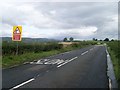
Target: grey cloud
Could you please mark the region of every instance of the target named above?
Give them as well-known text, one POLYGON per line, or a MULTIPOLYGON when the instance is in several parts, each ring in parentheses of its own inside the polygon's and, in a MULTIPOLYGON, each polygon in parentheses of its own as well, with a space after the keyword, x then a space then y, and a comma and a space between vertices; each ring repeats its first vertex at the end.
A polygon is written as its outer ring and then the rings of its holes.
MULTIPOLYGON (((43 28, 51 28, 60 30, 61 29, 65 30, 70 29, 79 28, 83 26, 93 26, 98 28, 98 29, 95 35, 91 36, 85 37, 83 38, 88 38, 96 37, 101 38, 110 36, 111 37, 115 35, 116 35, 117 28, 116 26, 117 22, 113 23, 109 23, 112 22, 114 22, 112 18, 111 17, 115 15, 117 15, 117 3, 112 3, 114 2, 108 3, 103 3, 97 2, 99 3, 87 2, 55 2, 57 3, 53 2, 50 3, 48 2, 43 3, 39 2, 35 3, 31 2, 33 3, 24 3, 26 4, 30 4, 33 6, 34 10, 40 12, 46 17, 50 18, 51 21, 48 22, 44 25, 43 25, 39 23, 32 23, 32 25, 40 29, 43 28), (50 13, 53 11, 55 13, 50 13), (49 24, 50 22, 50 25, 46 25, 49 24)), ((14 8, 10 9, 12 10, 7 10, 10 12, 5 13, 4 12, 5 16, 3 16, 3 21, 4 25, 6 23, 10 25, 20 24, 24 24, 25 25, 29 23, 28 20, 27 18, 26 20, 27 15, 28 14, 24 12, 14 11, 14 8), (5 15, 12 12, 13 16, 9 15, 5 15)), ((58 38, 68 36, 68 37, 73 35, 73 36, 73 37, 78 38, 82 38, 84 37, 79 36, 77 33, 75 34, 74 35, 69 33, 68 34, 62 33, 61 35, 55 36, 58 38)), ((31 12, 32 15, 35 12, 31 12)), ((38 16, 38 20, 40 20, 39 18, 38 16)), ((31 21, 29 22, 33 22, 35 21, 31 21)))
POLYGON ((57 21, 62 23, 64 24, 58 24, 57 27, 60 28, 66 29, 67 28, 77 28, 75 27, 79 28, 81 25, 90 26, 95 26, 100 27, 104 25, 104 23, 106 23, 112 20, 110 19, 112 18, 108 18, 106 17, 114 14, 117 14, 117 7, 115 3, 81 3, 75 2, 77 3, 41 3, 39 6, 39 3, 36 7, 36 9, 40 10, 47 16, 48 16, 57 21), (51 11, 54 10, 56 11, 56 15, 54 16, 51 15, 50 12, 51 11))
POLYGON ((11 26, 18 25, 24 25, 25 23, 25 13, 22 12, 18 10, 13 7, 11 8, 4 8, 4 11, 2 13, 2 24, 7 24, 11 26), (6 13, 6 11, 7 11, 7 12, 6 13))

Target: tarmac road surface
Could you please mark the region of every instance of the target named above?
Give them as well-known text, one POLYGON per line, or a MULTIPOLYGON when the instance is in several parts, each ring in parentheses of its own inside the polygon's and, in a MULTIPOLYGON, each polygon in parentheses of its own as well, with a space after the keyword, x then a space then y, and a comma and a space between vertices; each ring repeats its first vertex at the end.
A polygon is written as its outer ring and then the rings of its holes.
POLYGON ((91 46, 84 48, 67 52, 60 54, 55 55, 45 58, 32 62, 22 65, 7 69, 3 69, 3 84, 3 88, 15 89, 18 88, 108 88, 107 66, 107 57, 106 50, 105 46, 101 45, 94 45, 96 46, 91 46))

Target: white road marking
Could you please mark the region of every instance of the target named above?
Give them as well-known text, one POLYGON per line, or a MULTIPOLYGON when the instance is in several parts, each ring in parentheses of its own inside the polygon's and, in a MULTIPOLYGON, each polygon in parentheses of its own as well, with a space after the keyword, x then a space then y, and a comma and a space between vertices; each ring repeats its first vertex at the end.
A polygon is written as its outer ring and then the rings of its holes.
POLYGON ((44 61, 48 61, 50 59, 44 59, 44 61))
POLYGON ((60 60, 57 64, 58 65, 64 62, 64 60, 60 60))
POLYGON ((61 64, 56 67, 60 67, 69 62, 65 62, 61 64))
POLYGON ((63 60, 58 59, 55 59, 51 60, 47 62, 43 63, 46 64, 59 64, 65 61, 63 60))
POLYGON ((113 66, 109 52, 108 52, 106 47, 107 60, 107 67, 108 65, 107 70, 107 74, 109 81, 109 89, 112 90, 112 88, 118 88, 117 81, 116 80, 114 71, 113 66))
POLYGON ((30 62, 30 64, 33 64, 33 62, 30 62))
POLYGON ((48 65, 49 64, 54 64, 52 65, 56 64, 58 65, 62 64, 60 65, 65 64, 77 58, 78 57, 75 57, 70 60, 57 59, 50 59, 52 60, 48 59, 41 59, 36 62, 30 62, 30 64, 44 64, 48 65))
POLYGON ((106 51, 107 55, 109 55, 108 50, 107 52, 107 48, 106 51))
POLYGON ((69 62, 73 61, 73 60, 78 58, 79 57, 75 57, 71 59, 67 62, 69 62))
POLYGON ((80 55, 83 55, 89 52, 87 51, 84 52, 80 55))
POLYGON ((79 57, 75 57, 71 59, 57 66, 58 68, 62 66, 71 61, 79 57))
POLYGON ((94 49, 92 48, 91 48, 90 51, 94 49))
POLYGON ((30 62, 25 62, 22 64, 26 64, 30 62))
POLYGON ((58 65, 66 61, 67 60, 57 59, 40 59, 42 60, 38 60, 37 62, 30 62, 30 64, 47 64, 45 65, 50 64, 57 64, 58 65))
POLYGON ((67 53, 71 53, 69 52, 64 52, 67 53))
POLYGON ((109 89, 111 90, 112 88, 112 82, 110 78, 109 80, 109 89))
POLYGON ((46 72, 50 72, 48 71, 50 70, 46 71, 46 72))
POLYGON ((9 90, 13 90, 18 88, 34 80, 36 79, 33 78, 25 82, 23 82, 23 83, 16 86, 9 90))
POLYGON ((41 60, 38 60, 36 64, 40 64, 41 62, 41 60))

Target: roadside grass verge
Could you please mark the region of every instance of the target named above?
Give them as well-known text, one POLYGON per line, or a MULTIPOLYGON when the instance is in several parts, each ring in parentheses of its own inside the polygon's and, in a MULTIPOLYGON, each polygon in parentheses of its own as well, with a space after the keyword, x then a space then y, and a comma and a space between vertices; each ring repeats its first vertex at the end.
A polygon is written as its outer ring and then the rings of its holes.
POLYGON ((108 50, 110 54, 113 65, 115 74, 116 76, 117 81, 118 80, 120 75, 119 68, 118 58, 116 58, 116 56, 114 52, 112 50, 108 49, 108 50))
POLYGON ((116 41, 112 41, 114 42, 109 42, 107 43, 108 47, 108 51, 110 54, 113 65, 116 78, 118 83, 118 87, 120 88, 120 60, 119 62, 120 56, 120 49, 119 44, 120 42, 116 41))
POLYGON ((2 68, 2 56, 0 54, 0 68, 2 68))
POLYGON ((42 52, 38 53, 30 52, 32 53, 27 53, 20 55, 14 55, 16 56, 12 55, 4 56, 2 58, 2 66, 3 68, 7 68, 15 65, 19 65, 25 62, 33 61, 33 60, 42 58, 53 55, 59 53, 59 51, 55 50, 51 50, 53 51, 42 52))
MULTIPOLYGON (((14 66, 23 64, 23 63, 32 61, 41 59, 42 58, 43 58, 53 55, 69 51, 73 50, 78 49, 92 45, 94 45, 97 43, 95 42, 87 42, 83 41, 85 42, 81 42, 77 44, 73 44, 69 46, 65 47, 61 47, 60 45, 54 44, 50 44, 48 48, 48 44, 47 46, 44 46, 44 50, 43 51, 41 46, 43 45, 40 45, 40 47, 37 43, 36 47, 35 52, 33 48, 32 50, 31 47, 32 48, 35 46, 31 46, 30 45, 29 50, 30 48, 31 50, 31 53, 30 50, 29 51, 29 52, 27 52, 28 50, 26 51, 26 48, 24 48, 23 49, 24 45, 22 47, 24 52, 25 50, 26 52, 25 53, 17 55, 14 55, 14 53, 11 53, 10 55, 9 51, 13 50, 10 48, 13 46, 9 46, 8 44, 9 48, 7 51, 7 46, 4 46, 3 49, 4 53, 2 57, 2 68, 8 68, 14 66), (37 49, 38 47, 38 51, 37 49), (6 54, 7 52, 8 54, 6 54), (51 49, 52 48, 54 49, 51 49)), ((4 45, 6 45, 5 43, 4 45)))
POLYGON ((38 53, 30 52, 32 53, 27 53, 20 55, 7 55, 2 57, 2 68, 8 68, 12 66, 23 64, 25 62, 29 62, 35 60, 36 60, 47 57, 53 55, 65 52, 70 51, 75 49, 79 49, 75 47, 68 46, 67 48, 63 48, 58 50, 47 51, 43 51, 38 53))

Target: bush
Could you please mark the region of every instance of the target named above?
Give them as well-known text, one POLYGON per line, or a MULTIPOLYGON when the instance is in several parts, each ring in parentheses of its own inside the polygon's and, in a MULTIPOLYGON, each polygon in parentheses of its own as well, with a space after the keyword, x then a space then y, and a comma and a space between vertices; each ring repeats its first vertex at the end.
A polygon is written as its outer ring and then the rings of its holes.
MULTIPOLYGON (((18 52, 19 55, 26 53, 32 52, 39 53, 37 52, 47 51, 61 49, 62 47, 62 45, 60 45, 57 43, 33 43, 25 44, 27 43, 18 42, 18 46, 19 44, 18 49, 19 49, 18 52)), ((2 45, 2 52, 3 56, 6 55, 15 55, 16 54, 17 44, 16 42, 8 42, 10 43, 6 42, 3 42, 2 45)))

